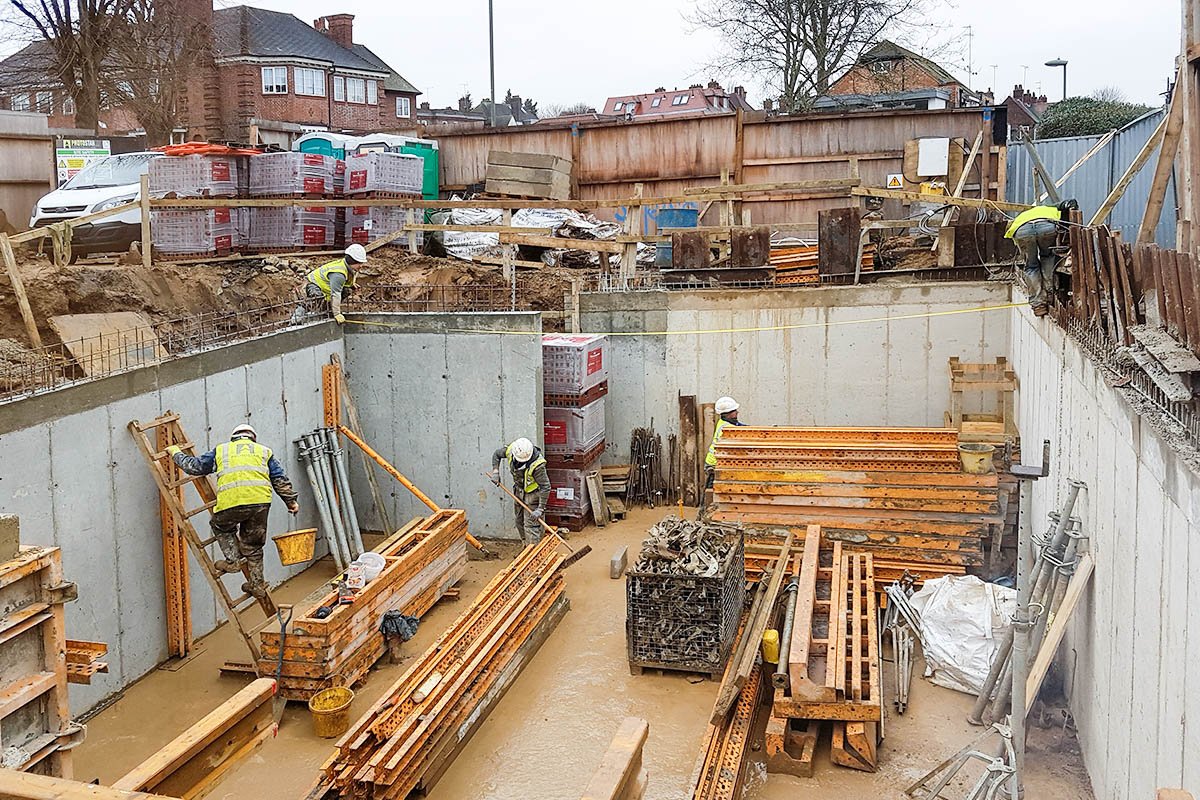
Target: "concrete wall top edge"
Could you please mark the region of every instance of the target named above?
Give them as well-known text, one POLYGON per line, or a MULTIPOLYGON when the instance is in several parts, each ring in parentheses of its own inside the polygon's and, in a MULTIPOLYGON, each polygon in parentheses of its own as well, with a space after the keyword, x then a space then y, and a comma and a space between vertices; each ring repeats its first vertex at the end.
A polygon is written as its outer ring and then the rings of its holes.
POLYGON ((181 356, 143 367, 0 404, 0 435, 47 423, 52 420, 85 411, 149 392, 201 378, 214 373, 251 364, 286 353, 340 340, 342 333, 334 322, 322 322, 263 335, 194 354, 181 356))
POLYGON ((356 313, 349 316, 345 332, 350 335, 369 333, 487 333, 497 331, 508 333, 542 333, 541 312, 519 312, 413 312, 391 313, 356 313))

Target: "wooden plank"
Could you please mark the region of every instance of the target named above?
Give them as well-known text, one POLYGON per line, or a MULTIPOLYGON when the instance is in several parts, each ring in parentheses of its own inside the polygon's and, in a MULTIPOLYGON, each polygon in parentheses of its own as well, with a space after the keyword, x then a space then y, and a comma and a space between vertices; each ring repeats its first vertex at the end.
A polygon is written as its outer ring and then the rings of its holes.
POLYGON ((141 252, 143 269, 149 271, 152 261, 152 243, 150 198, 148 173, 140 176, 139 202, 140 218, 141 252))
POLYGON ((0 232, 0 254, 4 259, 6 271, 14 294, 17 300, 19 310, 26 329, 31 345, 35 349, 41 349, 43 345, 29 302, 23 281, 19 272, 11 242, 7 234, 0 232))
POLYGON ((845 275, 855 273, 858 250, 861 237, 860 217, 857 208, 838 208, 819 211, 819 230, 818 271, 820 275, 845 275))
POLYGON ((1167 301, 1167 307, 1168 315, 1166 321, 1167 330, 1182 341, 1184 337, 1183 313, 1182 297, 1177 265, 1174 256, 1174 251, 1159 250, 1157 254, 1162 273, 1167 301))
POLYGON ((1200 352, 1200 308, 1197 304, 1197 287, 1194 280, 1194 273, 1191 260, 1188 254, 1175 251, 1173 256, 1175 261, 1180 288, 1181 305, 1183 306, 1183 318, 1181 322, 1181 327, 1185 335, 1187 343, 1194 352, 1200 352))
POLYGON ((202 797, 237 762, 244 758, 274 732, 276 726, 271 713, 271 702, 277 687, 273 679, 262 678, 254 681, 113 784, 113 788, 131 791, 160 791, 172 796, 186 799, 202 797))
POLYGON ((586 475, 585 480, 588 491, 589 501, 592 511, 594 521, 597 527, 606 527, 608 521, 607 512, 601 480, 598 472, 591 472, 586 475))
POLYGON ((685 395, 679 394, 678 399, 680 426, 680 449, 681 495, 688 506, 699 506, 701 502, 701 493, 697 488, 703 485, 701 468, 705 444, 700 442, 698 428, 698 413, 695 395, 685 395))
POLYGON ((500 240, 502 244, 510 244, 557 249, 580 250, 596 252, 620 254, 624 246, 615 242, 596 240, 571 239, 560 237, 529 235, 510 233, 500 233, 500 240))
POLYGON ((1048 196, 1051 202, 1056 205, 1061 202, 1061 198, 1057 190, 1057 186, 1041 159, 1036 149, 1030 140, 1023 136, 1021 142, 1031 161, 1035 176, 1040 177, 1045 188, 1044 194, 1048 196))
POLYGON ((972 208, 981 208, 1006 211, 1024 211, 1031 207, 1030 205, 988 199, 964 198, 953 198, 946 195, 858 186, 851 189, 851 194, 855 196, 874 197, 899 200, 909 202, 919 201, 943 205, 948 205, 972 208))
MULTIPOLYGON (((1096 154, 1102 150, 1112 139, 1116 132, 1116 128, 1109 131, 1103 136, 1055 181, 1053 185, 1057 188, 1061 188, 1065 183, 1067 179, 1079 169, 1096 154)), ((1044 202, 1049 194, 1044 192, 1038 198, 1039 203, 1044 202)))
POLYGON ((50 317, 47 321, 86 376, 104 374, 123 369, 148 365, 169 358, 170 354, 160 342, 149 320, 139 312, 124 311, 118 312, 62 315, 50 317))
POLYGON ((0 719, 7 717, 15 711, 57 688, 57 675, 53 672, 40 672, 25 676, 13 682, 6 684, 0 692, 0 719))
POLYGON ((821 539, 821 529, 819 525, 808 525, 806 532, 795 600, 796 607, 793 619, 793 630, 788 657, 788 670, 790 689, 792 696, 815 700, 830 699, 824 683, 818 684, 809 673, 809 662, 812 645, 812 628, 815 603, 821 539))
POLYGON ((404 230, 419 231, 483 232, 490 233, 514 233, 549 236, 553 234, 553 229, 546 227, 526 227, 506 225, 476 225, 434 224, 414 223, 404 225, 404 230))
POLYGON ((601 762, 584 789, 580 800, 623 800, 630 797, 629 790, 637 780, 643 760, 643 750, 648 734, 649 726, 645 720, 634 717, 628 717, 623 720, 601 762))
MULTIPOLYGON (((1152 182, 1136 239, 1137 243, 1153 243, 1165 202, 1166 189, 1174 170, 1174 163, 1183 130, 1183 115, 1184 99, 1182 91, 1174 91, 1172 95, 1170 107, 1167 114, 1165 127, 1152 182)), ((1176 86, 1182 87, 1179 78, 1183 76, 1183 67, 1177 75, 1176 86)))
POLYGON ((693 187, 682 190, 684 195, 725 196, 752 193, 775 192, 789 190, 843 190, 861 185, 861 180, 852 178, 838 178, 749 184, 733 183, 714 186, 693 187))
POLYGON ((570 177, 564 174, 561 179, 549 184, 511 180, 488 180, 485 185, 488 194, 495 195, 509 195, 519 197, 530 197, 542 199, 560 199, 565 201, 569 195, 570 189, 570 177))
POLYGON ((1057 612, 1049 621, 1047 631, 1030 669, 1026 685, 1026 714, 1030 712, 1037 699, 1042 683, 1060 644, 1065 636, 1067 626, 1074 611, 1081 599, 1094 569, 1094 561, 1091 553, 1084 553, 1080 558, 1057 612))
POLYGON ((134 792, 44 775, 0 768, 0 799, 5 800, 170 800, 166 796, 141 792, 134 792))
POLYGON ((535 169, 553 170, 558 172, 571 173, 573 161, 552 154, 490 150, 487 156, 488 165, 508 166, 535 169))
POLYGON ((503 182, 514 182, 540 185, 545 192, 565 186, 569 189, 570 177, 569 172, 543 168, 489 164, 486 169, 485 178, 486 183, 503 182))
POLYGON ((1089 228, 1103 223, 1124 194, 1129 186, 1161 142, 1166 128, 1168 117, 1164 117, 1120 178, 1114 185, 1106 198, 1088 223, 1089 228))

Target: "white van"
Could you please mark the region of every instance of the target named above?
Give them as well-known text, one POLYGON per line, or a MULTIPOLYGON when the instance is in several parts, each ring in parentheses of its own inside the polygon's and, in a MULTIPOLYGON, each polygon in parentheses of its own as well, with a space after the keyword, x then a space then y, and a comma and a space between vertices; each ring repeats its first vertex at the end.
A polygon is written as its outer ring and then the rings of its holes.
MULTIPOLYGON (((158 152, 137 152, 109 156, 83 169, 58 189, 42 197, 32 211, 30 226, 34 227, 76 218, 138 200, 140 196, 140 177, 148 172, 150 160, 164 156, 158 152)), ((73 256, 107 252, 120 252, 128 250, 131 243, 140 239, 140 209, 132 209, 74 229, 71 244, 73 256)))

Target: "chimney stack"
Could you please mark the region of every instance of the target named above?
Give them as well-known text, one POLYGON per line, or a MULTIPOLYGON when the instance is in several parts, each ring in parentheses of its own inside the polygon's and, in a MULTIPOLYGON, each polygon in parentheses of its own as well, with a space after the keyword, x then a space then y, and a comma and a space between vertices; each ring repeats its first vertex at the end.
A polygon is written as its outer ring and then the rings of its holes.
POLYGON ((466 95, 459 98, 458 103, 458 110, 461 112, 467 112, 471 110, 471 100, 469 95, 466 95))
POLYGON ((710 80, 707 85, 709 89, 720 89, 722 88, 719 82, 715 80, 711 79, 710 80))
POLYGON ((314 23, 314 28, 328 36, 335 42, 346 49, 351 49, 353 45, 353 26, 354 14, 336 14, 319 18, 314 23))
POLYGON ((522 108, 522 98, 518 95, 515 94, 510 97, 508 105, 514 122, 519 122, 522 108))
POLYGON ((773 101, 769 98, 765 98, 762 102, 763 110, 769 114, 773 111, 773 101))

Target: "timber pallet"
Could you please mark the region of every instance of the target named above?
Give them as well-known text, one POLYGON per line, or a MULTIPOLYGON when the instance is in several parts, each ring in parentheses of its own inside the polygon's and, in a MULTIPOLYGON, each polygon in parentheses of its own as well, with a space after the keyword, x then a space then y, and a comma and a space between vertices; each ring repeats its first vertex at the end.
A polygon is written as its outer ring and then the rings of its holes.
POLYGON ((566 408, 580 408, 608 394, 608 381, 606 380, 594 386, 581 394, 567 393, 543 393, 543 405, 547 407, 566 408))
POLYGON ((639 662, 629 661, 630 674, 634 676, 641 676, 650 671, 664 676, 670 673, 679 673, 705 676, 709 681, 720 682, 724 673, 724 668, 711 671, 692 669, 682 665, 665 663, 649 662, 639 662))
POLYGON ((546 513, 546 522, 552 527, 562 527, 573 533, 577 533, 583 530, 591 520, 590 510, 586 510, 578 515, 557 514, 552 512, 546 513))
POLYGON ((606 441, 602 439, 599 443, 583 452, 555 453, 545 453, 548 469, 580 469, 592 464, 602 455, 606 448, 606 441))
POLYGON ((306 253, 316 253, 327 252, 336 248, 333 242, 317 245, 301 245, 245 248, 246 254, 261 255, 293 255, 302 256, 306 253))
POLYGON ((188 261, 201 261, 227 257, 241 252, 240 248, 215 249, 211 251, 197 251, 176 253, 166 251, 158 247, 154 247, 154 255, 172 263, 182 263, 188 261))
MULTIPOLYGON (((419 192, 415 192, 411 193, 375 190, 373 191, 348 191, 344 192, 344 199, 350 200, 363 199, 420 199, 423 195, 419 192)), ((436 207, 437 201, 431 200, 430 205, 436 207)))
MULTIPOLYGON (((183 431, 179 416, 168 410, 165 414, 147 423, 131 420, 127 426, 145 460, 159 489, 163 511, 170 513, 177 531, 182 534, 231 623, 236 627, 251 653, 253 662, 258 663, 260 653, 254 630, 248 628, 240 613, 256 603, 268 618, 276 616, 276 605, 267 591, 260 600, 245 592, 234 598, 223 581, 224 574, 217 569, 207 550, 217 540, 212 536, 202 540, 192 521, 192 517, 211 511, 217 503, 216 488, 212 476, 191 476, 179 471, 164 446, 160 449, 159 441, 174 444, 185 454, 195 457, 196 446, 183 431), (201 504, 188 509, 180 489, 192 485, 201 504), (151 431, 155 436, 155 444, 148 438, 151 431)), ((242 571, 246 581, 251 580, 247 566, 242 571)))

